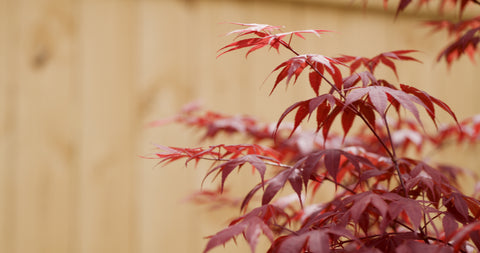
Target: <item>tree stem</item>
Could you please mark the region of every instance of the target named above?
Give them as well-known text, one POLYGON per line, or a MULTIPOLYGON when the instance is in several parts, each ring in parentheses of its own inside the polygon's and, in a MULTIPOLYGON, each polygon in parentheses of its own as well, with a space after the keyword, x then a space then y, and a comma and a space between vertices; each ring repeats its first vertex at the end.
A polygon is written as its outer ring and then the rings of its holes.
MULTIPOLYGON (((392 161, 394 165, 396 171, 402 188, 404 192, 405 197, 408 197, 408 194, 398 166, 397 160, 389 128, 385 116, 384 118, 390 140, 392 150, 389 149, 387 145, 380 137, 374 128, 362 114, 352 105, 347 105, 365 124, 374 135, 385 150, 392 161)), ((336 91, 345 101, 347 97, 329 80, 311 63, 307 59, 306 63, 318 74, 330 85, 332 89, 336 91)), ((291 46, 284 41, 278 38, 279 43, 283 45, 287 49, 297 56, 301 55, 294 50, 291 46)))
POLYGON ((392 161, 393 163, 396 171, 398 175, 399 180, 404 193, 404 197, 408 198, 408 192, 407 190, 399 168, 394 145, 393 140, 388 122, 385 114, 383 117, 383 118, 387 132, 387 133, 390 143, 392 151, 392 156, 393 154, 392 161))

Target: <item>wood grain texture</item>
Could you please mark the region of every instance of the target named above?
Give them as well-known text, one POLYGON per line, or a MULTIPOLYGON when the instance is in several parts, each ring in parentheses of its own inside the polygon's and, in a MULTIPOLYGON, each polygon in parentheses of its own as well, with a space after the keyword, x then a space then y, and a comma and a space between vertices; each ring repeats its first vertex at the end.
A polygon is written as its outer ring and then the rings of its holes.
MULTIPOLYGON (((341 53, 372 56, 382 51, 417 48, 423 52, 416 54, 425 64, 400 64, 398 68, 402 83, 418 86, 449 103, 461 118, 477 113, 480 107, 475 80, 478 66, 465 59, 453 65, 449 73, 443 63, 434 63, 434 57, 444 44, 444 35, 427 36, 427 29, 413 29, 419 20, 413 15, 393 21, 393 17, 377 10, 372 13, 351 9, 346 5, 308 1, 274 1, 116 0, 0 0, 0 225, 0 252, 96 253, 157 252, 201 252, 206 242, 205 237, 221 229, 237 211, 214 211, 182 202, 193 191, 199 188, 208 163, 203 163, 197 170, 180 162, 163 167, 155 166, 155 161, 139 158, 151 153, 155 143, 178 146, 198 146, 198 133, 180 126, 147 127, 148 122, 173 115, 184 104, 196 99, 202 100, 207 108, 227 113, 252 113, 262 120, 273 121, 294 101, 310 98, 313 94, 300 75, 299 83, 284 92, 284 85, 268 98, 273 76, 264 81, 272 69, 292 55, 285 51, 278 55, 273 51, 261 50, 245 59, 242 53, 227 54, 216 60, 217 50, 233 38, 221 36, 235 27, 224 22, 255 22, 286 26, 285 30, 319 28, 339 32, 294 42, 300 52, 336 56, 341 53)), ((443 153, 438 157, 465 164, 473 169, 478 168, 478 158, 465 154, 479 150, 464 148, 462 154, 443 153)), ((211 252, 243 252, 249 250, 240 238, 238 248, 232 242, 211 252)), ((250 183, 248 173, 240 173, 238 179, 227 182, 239 192, 250 183)), ((379 69, 379 73, 395 78, 388 69, 379 69)), ((208 144, 216 144, 225 140, 219 139, 208 144)))
POLYGON ((73 156, 75 145, 74 118, 75 98, 72 80, 72 32, 71 3, 67 1, 9 1, 9 44, 10 44, 7 70, 9 74, 8 83, 10 92, 13 96, 10 119, 14 127, 12 144, 13 150, 9 150, 9 158, 10 181, 13 185, 13 210, 8 218, 14 226, 11 231, 10 252, 61 252, 69 251, 69 244, 71 237, 72 179, 76 171, 75 160, 73 156))
MULTIPOLYGON (((182 69, 186 69, 190 57, 186 51, 178 48, 189 48, 187 39, 192 27, 187 23, 189 10, 183 1, 146 1, 139 4, 138 38, 138 55, 136 62, 138 69, 137 87, 138 107, 137 121, 139 126, 136 130, 142 133, 138 142, 138 150, 144 150, 144 154, 148 154, 153 147, 152 143, 158 143, 165 142, 174 143, 176 139, 181 143, 187 144, 186 137, 179 132, 172 129, 169 135, 160 133, 158 128, 154 129, 145 127, 149 121, 161 115, 166 117, 173 108, 178 108, 195 96, 191 85, 188 84, 188 75, 182 73, 182 69)), ((136 166, 141 174, 138 181, 139 193, 138 197, 139 211, 138 219, 139 233, 139 252, 149 252, 153 249, 161 249, 167 252, 191 252, 197 250, 201 246, 198 242, 200 238, 195 238, 196 233, 195 214, 190 206, 181 203, 181 199, 187 195, 193 180, 181 165, 171 171, 165 171, 148 160, 136 159, 136 166), (183 178, 185 188, 179 187, 177 177, 183 178), (171 239, 174 234, 179 237, 179 241, 171 239)))
POLYGON ((136 69, 134 61, 137 16, 134 1, 84 1, 79 5, 78 61, 78 84, 81 101, 81 109, 77 117, 81 124, 79 149, 78 198, 78 216, 76 222, 78 239, 76 247, 79 252, 134 252, 136 231, 135 226, 136 205, 134 201, 136 171, 132 165, 135 158, 134 146, 136 134, 133 127, 136 123, 135 111, 134 80, 136 69))
POLYGON ((14 138, 15 136, 13 105, 15 101, 15 95, 11 79, 13 75, 11 65, 13 56, 11 52, 14 50, 14 42, 12 38, 14 34, 13 24, 14 10, 10 3, 5 0, 0 0, 0 95, 0 132, 0 225, 0 252, 13 252, 13 234, 15 227, 14 215, 15 211, 14 203, 15 199, 14 186, 15 171, 13 167, 14 162, 11 156, 15 154, 14 138))

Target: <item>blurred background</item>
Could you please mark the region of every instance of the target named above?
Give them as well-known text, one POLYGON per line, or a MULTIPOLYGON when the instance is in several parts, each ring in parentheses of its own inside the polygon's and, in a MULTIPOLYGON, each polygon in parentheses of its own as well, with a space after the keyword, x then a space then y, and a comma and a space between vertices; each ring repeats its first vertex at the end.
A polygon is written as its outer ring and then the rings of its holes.
MULTIPOLYGON (((286 93, 282 88, 268 97, 273 78, 263 82, 273 68, 291 55, 284 50, 279 56, 274 51, 262 50, 253 54, 246 59, 242 53, 231 53, 216 59, 217 50, 233 39, 224 36, 227 32, 238 28, 226 22, 263 23, 286 26, 285 31, 303 29, 329 29, 337 32, 292 42, 301 53, 315 53, 331 56, 345 54, 371 57, 381 52, 404 49, 421 50, 413 55, 424 63, 403 63, 397 66, 401 82, 419 87, 448 103, 461 119, 479 112, 478 66, 464 58, 449 68, 442 62, 437 64, 434 59, 447 42, 446 33, 433 34, 420 23, 434 18, 435 9, 405 13, 394 19, 394 7, 384 11, 380 3, 371 3, 365 8, 349 0, 259 0, 255 1, 213 0, 0 0, 0 253, 43 253, 202 252, 206 242, 205 238, 228 224, 229 218, 239 213, 216 211, 186 203, 184 199, 193 191, 198 189, 208 164, 196 169, 181 162, 162 167, 155 165, 157 161, 140 158, 153 152, 154 144, 178 146, 198 146, 198 135, 192 130, 176 126, 148 127, 149 122, 174 115, 183 105, 194 100, 202 100, 206 108, 226 113, 251 113, 261 120, 273 121, 294 101, 312 97, 311 88, 300 82, 286 93)), ((437 153, 437 157, 478 171, 478 148, 454 147, 450 152, 437 153)), ((239 241, 239 248, 230 243, 211 252, 244 252, 249 250, 239 241)), ((389 70, 384 70, 385 75, 395 78, 389 70)))

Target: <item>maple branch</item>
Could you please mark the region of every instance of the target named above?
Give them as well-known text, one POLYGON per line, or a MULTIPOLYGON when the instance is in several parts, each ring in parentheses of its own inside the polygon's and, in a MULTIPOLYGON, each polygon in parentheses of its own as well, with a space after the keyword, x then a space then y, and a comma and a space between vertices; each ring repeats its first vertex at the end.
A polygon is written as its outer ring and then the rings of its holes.
MULTIPOLYGON (((424 236, 424 241, 428 244, 429 244, 428 239, 428 233, 427 226, 425 225, 423 229, 423 231, 421 226, 419 226, 419 230, 422 234, 423 238, 424 236)), ((424 210, 423 215, 424 224, 428 224, 427 223, 427 214, 424 210)), ((422 192, 422 200, 425 201, 425 192, 422 192)), ((430 216, 429 217, 430 219, 430 216)))
POLYGON ((411 232, 415 232, 412 228, 405 224, 401 222, 396 219, 393 221, 398 224, 411 231, 411 232))
POLYGON ((326 176, 324 176, 323 179, 330 182, 342 187, 343 188, 349 192, 353 194, 355 194, 357 193, 353 190, 352 190, 346 186, 338 182, 337 181, 326 176))
MULTIPOLYGON (((265 163, 263 164, 274 166, 285 168, 292 168, 292 166, 280 163, 276 163, 267 161, 262 161, 265 163)), ((215 158, 203 157, 199 157, 199 159, 214 161, 220 161, 227 162, 232 161, 232 159, 222 158, 215 158)))
POLYGON ((427 229, 427 225, 431 223, 441 215, 444 215, 444 213, 439 213, 434 216, 433 217, 433 218, 429 216, 430 220, 426 222, 424 220, 425 225, 424 223, 424 226, 421 228, 425 230, 427 229))
MULTIPOLYGON (((373 127, 363 115, 352 105, 348 105, 348 106, 366 125, 375 136, 386 151, 390 158, 394 161, 395 157, 393 153, 391 152, 386 144, 377 133, 374 129, 373 127)), ((307 60, 305 62, 318 74, 330 85, 332 89, 336 91, 344 100, 346 100, 346 96, 329 80, 311 63, 307 60)), ((279 42, 281 44, 287 49, 297 56, 301 55, 288 44, 282 40, 277 38, 276 38, 279 42)))
MULTIPOLYGON (((312 66, 314 65, 307 60, 305 62, 318 74, 337 92, 342 98, 346 99, 345 95, 329 80, 319 71, 318 71, 316 67, 312 66)), ((300 54, 293 49, 290 45, 286 43, 282 40, 277 38, 277 39, 279 42, 281 44, 290 51, 297 56, 300 56, 300 54)))
POLYGON ((338 246, 342 247, 343 244, 348 243, 354 242, 358 240, 362 241, 382 236, 389 235, 401 235, 406 233, 404 232, 389 232, 391 233, 378 234, 361 237, 354 239, 350 239, 338 242, 337 245, 338 246))
POLYGON ((393 140, 388 122, 385 114, 383 117, 383 118, 387 132, 388 137, 391 145, 392 153, 392 161, 394 164, 395 169, 398 175, 399 180, 404 193, 404 195, 407 199, 408 197, 408 193, 406 188, 405 183, 401 175, 400 169, 399 168, 394 145, 393 140))
MULTIPOLYGON (((455 247, 454 246, 452 243, 448 242, 445 241, 437 238, 428 236, 427 238, 426 236, 426 239, 439 242, 444 243, 449 246, 451 247, 455 247)), ((458 249, 459 252, 463 253, 467 253, 468 252, 462 249, 458 249)))
MULTIPOLYGON (((244 214, 236 218, 224 229, 209 237, 204 253, 242 235, 254 253, 260 235, 264 234, 270 241, 269 251, 281 252, 298 251, 376 251, 380 252, 401 251, 452 251, 465 253, 469 247, 480 249, 479 218, 470 216, 480 211, 480 201, 458 191, 457 168, 453 166, 431 166, 418 158, 401 157, 411 144, 415 144, 420 153, 429 139, 439 149, 445 139, 457 133, 450 128, 442 129, 436 137, 429 138, 428 134, 417 136, 422 124, 417 106, 424 107, 436 126, 436 117, 434 106, 438 106, 452 116, 462 132, 461 125, 476 124, 478 115, 460 124, 447 104, 416 88, 401 84, 399 89, 385 80, 377 80, 373 73, 379 63, 391 68, 398 78, 394 60, 418 60, 404 55, 415 50, 402 50, 383 53, 370 59, 362 57, 345 56, 333 58, 312 54, 299 54, 291 47, 292 38, 307 33, 319 34, 327 30, 305 30, 286 33, 273 33, 281 27, 261 24, 234 23, 248 28, 235 30, 227 34, 238 34, 232 43, 220 49, 220 54, 243 48, 250 48, 246 55, 267 45, 279 51, 280 46, 296 55, 276 67, 272 72, 280 70, 272 91, 285 79, 287 87, 291 79, 295 82, 305 68, 309 69, 310 85, 317 97, 294 103, 282 114, 272 135, 270 125, 261 126, 257 121, 242 117, 238 119, 209 113, 203 118, 184 110, 185 115, 173 119, 178 122, 208 129, 205 138, 211 138, 222 131, 252 135, 254 144, 214 145, 207 148, 183 148, 158 146, 162 151, 155 154, 158 164, 167 164, 180 159, 185 160, 185 166, 194 161, 196 166, 202 160, 211 165, 202 181, 202 187, 207 178, 214 183, 221 183, 216 190, 204 191, 195 195, 225 205, 229 204, 221 197, 227 177, 236 171, 245 171, 249 167, 260 174, 260 182, 250 189, 241 204, 240 212, 244 214), (356 131, 356 141, 351 143, 351 148, 326 148, 326 140, 333 140, 337 144, 336 134, 327 135, 334 122, 340 118, 344 134, 340 146, 350 144, 345 139, 357 115, 371 131, 356 131), (324 146, 312 144, 309 135, 291 138, 298 126, 316 110, 317 134, 324 133, 324 146), (283 146, 275 137, 284 118, 296 109, 294 128, 288 138, 294 142, 283 146), (318 200, 326 181, 335 185, 335 194, 326 196, 331 200, 318 200), (400 106, 409 111, 418 120, 410 122, 401 119, 400 106), (386 115, 396 109, 399 119, 398 125, 386 115), (296 195, 280 193, 289 184, 296 195), (265 140, 274 141, 273 147, 260 145, 265 140), (259 38, 236 39, 245 35, 255 35, 259 38), (347 71, 338 65, 349 67, 350 76, 345 78, 347 71), (303 149, 303 137, 307 139, 307 151, 303 149), (370 71, 356 72, 362 65, 370 71), (412 195, 406 185, 416 187, 412 195), (247 206, 253 202, 257 205, 253 209, 247 206), (303 205, 308 201, 312 209, 303 205), (260 204, 258 195, 263 192, 260 204), (397 141, 397 130, 401 138, 397 141)), ((458 142, 466 141, 468 136, 472 142, 478 137, 477 125, 469 126, 459 137, 458 142)), ((448 62, 466 52, 454 47, 442 54, 448 62)), ((474 33, 480 30, 475 28, 466 46, 477 46, 478 39, 474 33)), ((411 0, 400 0, 397 14, 410 4, 411 0)), ((480 0, 461 0, 460 15, 469 1, 480 5, 480 0)), ((425 4, 431 0, 421 0, 425 4)))
POLYGON ((273 226, 280 228, 282 230, 284 230, 292 234, 297 235, 299 234, 297 232, 287 228, 288 227, 286 227, 282 225, 280 225, 276 223, 274 223, 273 226))
MULTIPOLYGON (((366 118, 352 105, 347 105, 356 115, 360 117, 370 130, 375 136, 384 148, 390 157, 393 163, 399 179, 401 187, 402 187, 405 197, 408 198, 408 193, 398 165, 397 158, 390 129, 387 121, 386 116, 383 116, 391 146, 391 151, 386 144, 381 138, 370 124, 366 118)), ((338 88, 329 80, 307 59, 306 63, 318 74, 330 85, 332 89, 336 91, 345 101, 346 97, 339 88, 338 88)), ((295 50, 287 43, 282 40, 277 38, 280 44, 281 44, 297 56, 301 55, 295 50)))
MULTIPOLYGON (((349 192, 353 194, 357 193, 356 192, 345 185, 341 184, 343 183, 335 182, 337 181, 326 176, 323 176, 322 179, 328 181, 337 185, 343 188, 349 192)), ((275 166, 283 168, 291 169, 293 167, 292 166, 280 163, 276 163, 267 161, 263 161, 266 165, 275 166)), ((215 158, 203 157, 199 157, 199 159, 214 161, 220 161, 227 162, 231 161, 231 159, 221 158, 215 158)))

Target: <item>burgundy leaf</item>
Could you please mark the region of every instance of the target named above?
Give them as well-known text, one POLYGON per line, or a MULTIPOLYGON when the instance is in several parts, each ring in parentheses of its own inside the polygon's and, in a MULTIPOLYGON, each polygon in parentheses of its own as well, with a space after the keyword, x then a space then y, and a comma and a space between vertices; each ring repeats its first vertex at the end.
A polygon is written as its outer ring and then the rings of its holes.
POLYGON ((307 173, 308 177, 310 177, 313 169, 317 167, 323 156, 324 165, 329 174, 336 180, 340 169, 350 163, 357 171, 360 171, 362 167, 369 168, 374 168, 374 166, 369 160, 364 157, 347 152, 343 150, 337 149, 323 149, 325 150, 318 151, 308 155, 303 161, 303 159, 296 165, 303 173, 307 173), (341 163, 341 157, 345 157, 346 161, 341 163))
POLYGON ((251 252, 255 252, 255 249, 258 242, 258 239, 261 233, 265 234, 270 241, 273 241, 274 237, 272 230, 263 222, 263 220, 257 217, 253 217, 249 220, 249 224, 244 232, 244 235, 246 239, 249 244, 251 251, 251 252))
POLYGON ((420 242, 412 240, 406 240, 403 244, 399 246, 395 249, 395 253, 411 253, 415 252, 430 253, 453 253, 453 250, 449 247, 443 245, 439 245, 427 244, 420 242))
POLYGON ((275 162, 275 159, 268 157, 251 154, 247 155, 232 159, 217 166, 213 168, 206 174, 205 179, 214 172, 221 173, 221 189, 223 192, 224 185, 227 178, 234 169, 236 168, 240 169, 245 163, 251 164, 259 173, 261 177, 261 182, 264 182, 264 178, 266 167, 264 160, 275 162))
POLYGON ((479 248, 480 250, 480 232, 479 230, 475 230, 471 232, 470 231, 469 237, 470 235, 470 238, 476 247, 478 251, 479 248))
POLYGON ((468 55, 473 62, 474 60, 474 53, 476 52, 478 43, 480 42, 480 37, 477 33, 480 31, 480 27, 476 27, 478 28, 471 29, 441 52, 437 58, 437 62, 444 58, 449 66, 453 61, 457 59, 464 54, 468 55))
POLYGON ((396 50, 398 51, 393 51, 382 53, 372 58, 359 57, 347 56, 343 56, 335 59, 342 62, 350 64, 350 70, 351 74, 355 73, 358 68, 362 65, 371 73, 373 74, 377 66, 381 63, 391 69, 398 78, 397 70, 395 64, 392 60, 413 61, 420 62, 420 61, 412 57, 405 55, 410 53, 417 52, 416 50, 396 50))
POLYGON ((232 23, 243 26, 247 26, 247 28, 235 30, 226 35, 234 34, 238 34, 236 38, 245 36, 250 35, 257 36, 236 41, 233 42, 225 46, 220 49, 218 57, 228 52, 240 49, 247 48, 251 48, 247 51, 246 56, 255 51, 266 46, 269 46, 279 51, 280 44, 281 45, 285 46, 289 44, 282 40, 287 36, 292 36, 294 35, 303 38, 303 33, 309 33, 314 34, 318 36, 322 33, 329 32, 328 30, 305 30, 295 31, 283 33, 273 34, 273 32, 280 29, 280 27, 263 24, 256 24, 236 23, 232 23))
POLYGON ((247 206, 250 201, 253 197, 256 192, 260 189, 261 189, 264 184, 263 182, 258 184, 253 188, 252 188, 244 198, 241 204, 241 205, 240 209, 242 210, 246 209, 247 206))
POLYGON ((396 15, 400 14, 398 13, 404 10, 411 2, 413 0, 400 0, 399 4, 397 8, 396 15))
POLYGON ((421 100, 414 96, 403 91, 393 89, 388 87, 380 86, 370 86, 362 88, 355 88, 350 91, 347 95, 345 103, 345 107, 357 101, 359 101, 364 97, 362 96, 368 95, 368 97, 375 109, 382 117, 385 117, 386 110, 388 103, 392 103, 396 102, 409 111, 413 114, 417 121, 421 124, 420 116, 418 110, 413 102, 428 109, 428 108, 421 100), (389 101, 391 97, 393 100, 389 101))
POLYGON ((262 199, 262 205, 268 204, 278 192, 281 188, 282 189, 290 176, 292 172, 291 170, 284 170, 272 178, 267 181, 267 186, 264 192, 262 199))
POLYGON ((359 111, 366 119, 370 125, 374 128, 375 128, 376 124, 376 119, 375 114, 372 108, 369 104, 363 103, 358 103, 359 111))
POLYGON ((329 239, 328 235, 325 231, 319 230, 315 230, 298 235, 291 235, 285 238, 276 248, 270 252, 275 253, 283 253, 302 252, 306 251, 314 253, 326 253, 330 252, 329 243, 329 239))
POLYGON ((295 116, 294 127, 293 131, 292 129, 292 134, 300 124, 306 117, 307 115, 311 114, 311 111, 308 104, 310 104, 306 100, 304 105, 299 107, 295 116))
MULTIPOLYGON (((389 233, 385 233, 378 237, 375 237, 366 241, 365 244, 369 247, 374 247, 378 249, 382 252, 396 252, 396 249, 405 242, 421 240, 418 235, 414 232, 399 232, 395 236, 391 236, 389 233)), ((404 250, 401 247, 400 250, 404 250)), ((429 253, 435 253, 430 251, 429 253)))
POLYGON ((466 202, 463 198, 463 195, 455 192, 453 192, 446 201, 445 205, 451 214, 455 215, 457 219, 458 220, 463 223, 466 223, 469 219, 469 215, 468 206, 466 202))
POLYGON ((370 86, 371 88, 368 92, 369 98, 371 102, 376 109, 377 112, 383 117, 385 116, 388 100, 387 94, 382 88, 374 86, 370 86))
POLYGON ((435 116, 436 118, 434 104, 435 104, 452 116, 452 117, 458 125, 458 121, 455 114, 450 108, 449 106, 442 101, 432 96, 431 96, 425 92, 413 87, 402 84, 400 85, 401 89, 407 93, 414 95, 416 97, 421 100, 427 112, 430 116, 433 122, 435 122, 435 116))
POLYGON ((331 109, 331 105, 325 99, 317 108, 317 112, 316 116, 317 124, 317 128, 316 130, 317 132, 321 129, 319 128, 323 125, 320 123, 324 122, 328 115, 331 109))
MULTIPOLYGON (((295 117, 294 127, 290 135, 295 131, 303 120, 308 116, 312 114, 315 109, 317 109, 317 123, 320 124, 324 122, 327 118, 328 114, 331 105, 335 105, 337 103, 337 99, 330 94, 324 94, 317 97, 311 99, 298 102, 292 105, 285 110, 282 114, 277 122, 276 131, 278 130, 285 117, 294 110, 297 109, 295 117)), ((318 126, 317 131, 321 128, 318 126)))
POLYGON ((389 214, 390 212, 392 218, 398 217, 398 216, 402 211, 406 213, 406 214, 409 218, 412 224, 412 227, 417 228, 419 227, 424 214, 421 202, 411 199, 402 197, 393 201, 389 204, 389 214))
POLYGON ((445 232, 445 236, 448 241, 449 241, 454 234, 458 228, 458 224, 456 222, 454 218, 452 218, 448 213, 443 217, 442 222, 442 224, 445 232))
POLYGON ((306 61, 307 60, 306 56, 302 55, 291 58, 287 61, 282 63, 275 68, 272 72, 274 72, 280 69, 282 69, 278 75, 276 79, 275 83, 270 93, 271 95, 275 89, 280 82, 284 79, 286 78, 286 79, 287 86, 293 76, 296 78, 295 79, 294 84, 298 78, 298 77, 304 69, 308 65, 306 61))
POLYGON ((476 222, 471 223, 463 227, 455 234, 451 240, 453 243, 455 252, 459 252, 458 251, 464 244, 469 238, 471 233, 480 231, 480 221, 476 221, 476 222))
MULTIPOLYGON (((314 91, 317 96, 319 95, 319 89, 321 85, 323 78, 321 75, 314 71, 311 71, 309 74, 309 82, 311 87, 314 91)), ((323 67, 319 68, 316 69, 323 75, 323 67)))
POLYGON ((335 180, 337 179, 337 175, 339 170, 340 162, 340 155, 341 155, 340 151, 336 150, 325 150, 324 155, 324 160, 325 166, 330 175, 332 175, 335 180))
MULTIPOLYGON (((365 192, 353 196, 348 198, 353 201, 353 206, 349 209, 353 220, 358 221, 363 213, 366 211, 368 206, 375 207, 376 212, 377 210, 381 216, 385 218, 389 209, 388 205, 383 196, 380 195, 373 192, 365 192)), ((374 209, 369 209, 372 210, 374 209)))
POLYGON ((332 111, 326 117, 323 121, 319 121, 318 114, 317 117, 317 131, 321 128, 322 128, 322 132, 324 139, 324 141, 325 143, 328 137, 329 131, 334 121, 339 113, 343 110, 343 106, 339 105, 336 105, 332 111))
POLYGON ((300 202, 301 206, 303 206, 303 203, 301 194, 303 187, 302 188, 303 182, 303 180, 300 174, 296 171, 295 171, 289 176, 288 180, 292 188, 295 192, 297 195, 300 202))
POLYGON ((320 55, 299 55, 294 57, 293 57, 277 66, 272 72, 272 73, 278 70, 280 70, 270 94, 275 90, 277 86, 282 80, 286 79, 286 84, 288 85, 292 77, 295 77, 294 83, 295 83, 302 71, 308 66, 312 69, 309 75, 310 85, 316 94, 317 96, 319 93, 319 88, 323 79, 325 79, 324 73, 325 69, 333 79, 336 86, 340 88, 342 84, 342 76, 340 70, 334 64, 342 64, 342 63, 334 59, 320 55))
POLYGON ((234 238, 245 230, 248 225, 247 223, 239 223, 237 224, 229 227, 219 232, 210 238, 208 242, 204 251, 203 252, 205 253, 209 251, 213 248, 217 246, 222 245, 229 241, 229 240, 234 238))
MULTIPOLYGON (((417 6, 417 7, 421 7, 422 6, 427 5, 432 2, 436 2, 435 3, 439 2, 439 14, 443 14, 445 7, 450 7, 452 8, 459 3, 460 3, 459 13, 462 14, 466 7, 468 3, 474 2, 474 3, 478 4, 478 0, 445 0, 441 1, 431 0, 419 0, 417 6)), ((396 11, 396 17, 402 11, 404 11, 412 2, 412 0, 400 0, 396 11)), ((384 5, 385 9, 388 5, 388 1, 390 0, 383 0, 384 5)), ((362 0, 365 4, 369 0, 362 0)))
MULTIPOLYGON (((325 69, 333 79, 333 82, 338 89, 341 89, 342 83, 343 85, 343 80, 341 72, 336 65, 342 65, 347 66, 343 63, 333 58, 328 57, 321 55, 314 55, 310 54, 306 56, 312 68, 313 73, 314 72, 323 79, 325 78, 323 75, 325 69)), ((318 89, 314 89, 317 85, 311 83, 312 87, 318 96, 318 89)), ((318 82, 318 87, 320 86, 321 80, 318 82)))
POLYGON ((230 32, 226 34, 227 36, 233 34, 238 33, 237 37, 238 37, 250 34, 269 34, 273 32, 282 28, 284 27, 279 26, 273 26, 265 24, 259 24, 251 23, 253 24, 241 23, 237 23, 233 22, 230 24, 234 24, 242 26, 246 26, 247 28, 235 30, 230 32))
POLYGON ((356 114, 351 108, 347 107, 346 107, 342 115, 342 126, 344 133, 344 139, 346 135, 347 135, 351 128, 353 124, 356 114))
POLYGON ((309 181, 318 168, 321 156, 320 154, 312 154, 306 157, 305 157, 297 163, 297 164, 300 169, 302 176, 302 177, 304 184, 304 188, 307 189, 309 181))
POLYGON ((205 253, 217 246, 224 244, 238 235, 242 232, 250 246, 252 252, 254 252, 259 237, 261 233, 265 234, 270 241, 274 240, 273 232, 270 228, 271 220, 281 216, 289 217, 285 212, 271 205, 264 205, 254 209, 248 213, 232 221, 229 226, 216 234, 210 237, 205 249, 203 252, 205 253))
POLYGON ((425 22, 425 25, 434 27, 433 28, 433 32, 437 32, 443 29, 447 30, 448 34, 451 36, 455 36, 460 37, 466 31, 480 27, 480 18, 479 16, 469 19, 461 20, 457 22, 452 22, 448 20, 444 20, 432 21, 425 22))
POLYGON ((354 73, 348 77, 343 80, 344 86, 345 89, 350 88, 354 86, 360 81, 362 81, 362 87, 366 87, 369 84, 375 84, 379 81, 373 76, 373 74, 367 71, 365 71, 358 73, 354 73))
MULTIPOLYGON (((182 159, 185 163, 205 161, 212 163, 205 177, 219 178, 215 190, 205 190, 195 195, 197 200, 205 202, 217 202, 218 206, 240 206, 242 214, 235 216, 226 228, 209 237, 204 253, 241 235, 254 253, 261 235, 265 235, 271 243, 268 252, 395 252, 399 253, 422 252, 466 252, 480 246, 480 203, 477 184, 472 197, 460 192, 464 175, 456 165, 439 165, 422 158, 428 146, 435 152, 450 140, 475 142, 480 140, 480 115, 460 122, 447 104, 424 91, 402 84, 398 86, 373 76, 379 66, 386 67, 398 77, 397 63, 401 61, 419 61, 411 56, 415 50, 400 50, 381 53, 372 58, 345 56, 335 58, 314 54, 298 54, 291 44, 294 38, 304 38, 305 34, 321 35, 326 30, 303 30, 282 33, 280 27, 261 24, 233 23, 242 27, 227 34, 235 36, 234 41, 219 50, 219 55, 241 49, 246 49, 246 56, 261 48, 285 49, 295 55, 273 68, 276 76, 271 93, 282 83, 295 85, 303 71, 309 71, 308 81, 316 97, 296 102, 283 112, 276 123, 261 123, 250 116, 238 115, 230 116, 215 112, 198 113, 198 105, 190 105, 180 113, 164 121, 156 121, 155 126, 173 122, 207 131, 202 137, 211 140, 221 133, 243 135, 252 144, 216 145, 197 148, 159 147, 153 156, 161 165, 182 159), (242 202, 227 189, 226 180, 246 165, 261 177, 248 191, 242 202), (449 114, 459 127, 455 128, 453 123, 440 129, 438 134, 431 136, 423 129, 419 108, 423 108, 436 126, 438 107, 449 114), (317 131, 301 129, 300 125, 313 116, 317 131), (356 116, 361 116, 363 127, 351 133, 356 116), (415 145, 419 158, 409 158, 411 144, 415 145), (349 76, 342 77, 341 65, 349 68, 349 76), (288 114, 292 119, 292 124, 283 124, 288 114), (399 116, 386 119, 389 111, 399 116), (403 118, 403 110, 414 117, 403 118), (253 200, 261 189, 263 195, 253 200), (339 120, 339 125, 334 127, 334 120, 339 120)), ((456 22, 432 22, 436 29, 446 29, 458 39, 442 53, 448 64, 461 55, 468 54, 472 59, 480 41, 480 18, 456 22)), ((456 5, 462 13, 473 0, 446 0, 439 2, 439 6, 456 5)), ((398 0, 397 14, 403 11, 415 1, 398 0)), ((418 7, 434 1, 418 0, 418 7)), ((383 0, 385 7, 389 0, 383 0)))

